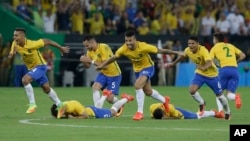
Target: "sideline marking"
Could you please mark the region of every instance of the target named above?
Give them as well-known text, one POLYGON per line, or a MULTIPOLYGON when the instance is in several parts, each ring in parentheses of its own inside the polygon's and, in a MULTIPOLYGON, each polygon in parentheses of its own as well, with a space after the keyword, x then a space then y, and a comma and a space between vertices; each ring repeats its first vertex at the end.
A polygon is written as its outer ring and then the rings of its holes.
POLYGON ((214 130, 212 131, 228 132, 228 129, 207 129, 191 128, 163 128, 155 127, 151 128, 145 127, 141 127, 125 126, 107 126, 91 125, 77 125, 61 124, 45 123, 40 123, 35 121, 39 121, 48 119, 50 118, 46 118, 44 119, 27 119, 19 120, 20 123, 24 124, 37 125, 48 126, 52 126, 69 127, 86 128, 104 128, 121 129, 119 128, 128 129, 136 129, 153 130, 151 129, 160 130, 171 130, 188 131, 209 131, 214 130))

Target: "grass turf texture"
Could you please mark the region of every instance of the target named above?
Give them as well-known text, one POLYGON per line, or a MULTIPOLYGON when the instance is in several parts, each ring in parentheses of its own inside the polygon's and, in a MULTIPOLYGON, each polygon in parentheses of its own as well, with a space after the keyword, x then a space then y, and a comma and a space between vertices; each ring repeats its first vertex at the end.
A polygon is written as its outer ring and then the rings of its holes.
MULTIPOLYGON (((250 89, 246 87, 242 87, 238 89, 241 94, 243 104, 240 110, 235 109, 234 101, 229 101, 232 113, 232 117, 230 121, 226 121, 222 119, 210 118, 206 118, 198 120, 154 120, 150 118, 149 109, 149 105, 153 103, 157 103, 157 101, 149 97, 145 97, 144 114, 144 120, 140 121, 133 121, 132 117, 135 113, 137 109, 136 100, 127 104, 121 117, 117 118, 103 119, 74 119, 70 120, 62 119, 55 119, 50 116, 50 106, 52 105, 52 101, 44 94, 40 88, 34 88, 35 96, 38 107, 37 111, 30 115, 25 114, 28 102, 26 95, 23 88, 0 88, 0 99, 1 103, 0 114, 0 141, 56 141, 77 141, 81 140, 96 141, 138 141, 136 140, 151 141, 163 140, 174 141, 225 141, 229 141, 229 124, 249 124, 250 111, 249 104, 250 98, 248 95, 250 89)), ((171 97, 171 102, 176 106, 196 112, 198 109, 198 104, 189 95, 187 87, 153 87, 163 95, 167 95, 171 97)), ((54 88, 58 95, 62 101, 71 100, 77 100, 86 106, 89 105, 93 105, 91 88, 87 87, 79 87, 77 88, 54 88)), ((207 87, 202 87, 200 93, 207 103, 206 110, 217 109, 215 101, 215 97, 211 90, 207 87)), ((121 87, 120 92, 135 95, 134 87, 121 87)), ((112 106, 106 102, 104 106, 109 108, 112 106)))

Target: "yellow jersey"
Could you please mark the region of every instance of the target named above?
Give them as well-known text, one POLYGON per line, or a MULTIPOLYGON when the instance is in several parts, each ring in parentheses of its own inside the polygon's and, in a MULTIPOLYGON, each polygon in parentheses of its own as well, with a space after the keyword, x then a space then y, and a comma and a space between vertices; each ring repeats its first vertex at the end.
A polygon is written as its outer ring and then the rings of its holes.
POLYGON ((165 112, 166 117, 177 119, 184 119, 184 116, 183 115, 179 110, 175 109, 174 105, 170 104, 169 105, 169 112, 166 112, 164 105, 161 103, 157 103, 155 104, 151 104, 150 107, 150 111, 151 117, 153 117, 153 113, 156 109, 160 108, 161 109, 165 112))
MULTIPOLYGON (((113 57, 113 53, 111 49, 107 44, 103 44, 99 43, 97 49, 94 51, 87 51, 87 56, 91 58, 91 60, 93 60, 99 63, 101 63, 106 60, 108 60, 112 55, 113 57)), ((116 61, 114 61, 114 62, 108 65, 107 68, 101 70, 101 74, 102 73, 107 76, 117 76, 121 74, 120 68, 116 61)))
POLYGON ((39 48, 44 47, 44 41, 41 39, 34 41, 36 40, 33 40, 25 39, 25 43, 24 47, 17 45, 15 41, 12 42, 11 51, 12 54, 14 51, 15 50, 20 54, 22 59, 29 70, 30 70, 39 65, 45 65, 47 64, 43 57, 42 56, 39 50, 39 48))
POLYGON ((116 57, 125 56, 131 60, 133 66, 133 70, 136 72, 140 72, 143 69, 152 66, 154 66, 154 62, 152 60, 150 56, 150 53, 152 53, 156 54, 158 52, 158 48, 156 46, 148 44, 144 42, 141 42, 137 41, 136 44, 135 50, 131 50, 126 46, 128 45, 124 44, 116 51, 115 55, 116 57))
POLYGON ((82 115, 83 112, 86 112, 89 118, 95 118, 95 114, 93 110, 89 107, 84 107, 80 102, 73 100, 69 100, 71 101, 66 101, 64 102, 65 108, 65 113, 68 114, 69 114, 76 117, 82 115))
POLYGON ((217 59, 219 63, 220 67, 230 66, 234 66, 236 67, 238 66, 237 63, 236 55, 239 55, 241 52, 241 50, 240 50, 233 45, 232 44, 220 42, 220 43, 215 44, 210 51, 210 55, 212 59, 217 59))
POLYGON ((210 77, 214 77, 218 75, 218 71, 214 63, 213 62, 211 57, 207 49, 203 46, 199 45, 198 50, 195 54, 191 52, 190 48, 188 47, 186 48, 184 52, 186 57, 187 55, 192 61, 193 62, 197 65, 203 65, 207 62, 205 61, 211 60, 212 62, 212 66, 205 70, 196 69, 195 72, 203 76, 210 77))

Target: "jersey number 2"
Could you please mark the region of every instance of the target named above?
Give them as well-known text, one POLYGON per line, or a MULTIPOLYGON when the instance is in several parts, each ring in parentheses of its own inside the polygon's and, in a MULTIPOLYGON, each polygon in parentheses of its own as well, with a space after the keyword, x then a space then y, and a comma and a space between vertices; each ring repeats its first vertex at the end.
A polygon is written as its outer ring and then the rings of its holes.
POLYGON ((228 47, 223 47, 223 50, 227 51, 226 52, 226 57, 232 57, 232 54, 231 56, 230 51, 228 47))

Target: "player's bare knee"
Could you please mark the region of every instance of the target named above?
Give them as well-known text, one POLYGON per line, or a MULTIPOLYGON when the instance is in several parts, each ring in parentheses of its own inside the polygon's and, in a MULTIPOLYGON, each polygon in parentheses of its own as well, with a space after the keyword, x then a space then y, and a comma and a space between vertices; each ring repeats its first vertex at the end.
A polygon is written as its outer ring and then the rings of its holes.
POLYGON ((153 92, 151 91, 153 90, 144 90, 145 95, 147 96, 151 96, 153 92))
POLYGON ((195 89, 190 89, 189 92, 192 96, 193 95, 195 94, 197 90, 195 89))
POLYGON ((142 89, 142 86, 139 84, 135 83, 134 86, 134 87, 136 90, 141 89, 142 89))
POLYGON ((45 93, 49 93, 51 89, 49 85, 47 84, 43 84, 45 85, 42 85, 43 92, 45 93))

